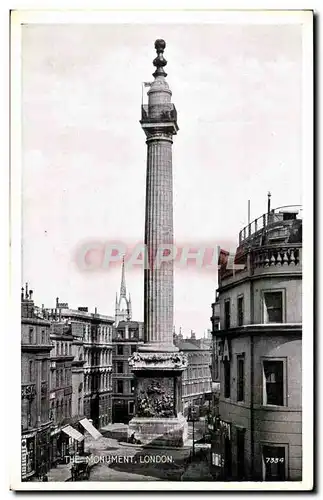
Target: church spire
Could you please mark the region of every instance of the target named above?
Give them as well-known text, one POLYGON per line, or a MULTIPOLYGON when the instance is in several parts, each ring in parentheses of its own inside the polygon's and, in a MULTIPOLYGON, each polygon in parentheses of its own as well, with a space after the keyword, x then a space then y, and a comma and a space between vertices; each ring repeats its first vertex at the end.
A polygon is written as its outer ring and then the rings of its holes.
POLYGON ((123 256, 122 265, 122 275, 121 279, 120 294, 120 298, 126 298, 126 289, 125 272, 125 267, 124 258, 123 256))
POLYGON ((120 321, 130 321, 132 318, 132 310, 130 294, 129 295, 129 299, 127 299, 127 295, 125 275, 125 261, 123 256, 122 263, 122 270, 121 277, 120 294, 118 299, 118 294, 116 294, 115 318, 115 326, 119 326, 118 325, 120 321))

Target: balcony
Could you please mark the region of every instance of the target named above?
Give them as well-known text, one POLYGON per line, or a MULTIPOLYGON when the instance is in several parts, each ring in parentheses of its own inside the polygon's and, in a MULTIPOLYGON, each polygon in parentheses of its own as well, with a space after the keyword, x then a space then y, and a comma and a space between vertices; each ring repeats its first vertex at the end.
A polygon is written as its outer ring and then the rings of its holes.
POLYGON ((296 244, 294 245, 272 245, 259 248, 252 251, 252 270, 254 271, 259 268, 272 268, 270 269, 284 267, 285 270, 287 267, 290 269, 301 266, 301 256, 302 244, 296 244))
POLYGON ((36 395, 36 384, 32 383, 28 383, 26 384, 22 384, 21 389, 21 395, 22 399, 33 399, 36 395))
POLYGON ((295 243, 293 244, 275 244, 257 247, 249 249, 245 248, 243 253, 238 253, 234 263, 242 268, 228 269, 224 267, 219 274, 221 286, 226 286, 249 276, 267 275, 270 274, 302 274, 302 243, 295 243))
POLYGON ((145 105, 141 105, 141 118, 140 122, 143 128, 149 130, 157 127, 157 125, 159 130, 164 130, 173 134, 176 134, 178 130, 177 119, 177 112, 174 104, 170 103, 163 103, 165 104, 145 105))
POLYGON ((298 205, 290 205, 276 208, 256 219, 239 232, 239 245, 233 260, 229 252, 222 250, 219 259, 219 281, 222 285, 229 285, 249 276, 261 274, 289 273, 302 274, 302 207, 298 205))
POLYGON ((170 103, 165 103, 167 104, 142 105, 141 110, 141 120, 145 122, 149 122, 153 123, 160 122, 167 122, 172 121, 177 122, 177 112, 174 104, 170 103))

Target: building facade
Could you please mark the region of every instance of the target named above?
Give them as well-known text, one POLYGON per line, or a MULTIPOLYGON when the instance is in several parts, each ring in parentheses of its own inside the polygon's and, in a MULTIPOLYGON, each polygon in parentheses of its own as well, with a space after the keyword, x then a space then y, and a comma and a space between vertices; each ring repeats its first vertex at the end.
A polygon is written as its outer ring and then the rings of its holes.
POLYGON ((143 323, 134 321, 120 321, 117 326, 113 330, 113 422, 117 422, 128 423, 135 413, 135 397, 134 376, 130 368, 128 360, 137 350, 138 346, 143 343, 143 323))
POLYGON ((51 339, 53 346, 50 359, 50 416, 52 424, 51 432, 50 465, 55 466, 60 463, 65 463, 67 456, 75 452, 79 446, 79 442, 75 437, 80 435, 71 430, 71 423, 83 435, 83 428, 78 422, 84 417, 83 408, 83 403, 79 405, 81 412, 75 411, 75 397, 79 403, 80 399, 78 379, 81 379, 81 390, 83 385, 83 362, 81 362, 81 367, 77 356, 75 342, 75 329, 78 325, 72 322, 67 322, 62 319, 61 315, 56 312, 50 316, 51 326, 51 339))
POLYGON ((301 379, 302 329, 302 229, 301 206, 270 210, 241 231, 235 259, 235 269, 227 269, 227 253, 223 251, 220 260, 218 299, 213 305, 214 337, 213 382, 220 382, 219 415, 216 430, 221 439, 213 456, 213 463, 221 466, 223 479, 270 481, 302 480, 302 430, 301 379), (217 329, 218 320, 217 307, 220 311, 220 328, 217 329))
POLYGON ((80 307, 76 309, 69 308, 67 303, 60 303, 57 298, 55 309, 50 311, 51 316, 68 326, 71 339, 71 352, 72 356, 71 365, 71 409, 70 416, 74 418, 83 413, 86 418, 92 421, 95 428, 101 428, 112 421, 112 326, 115 318, 100 314, 95 310, 94 314, 89 312, 87 307, 80 307))
POLYGON ((174 339, 174 344, 179 348, 180 352, 184 353, 188 361, 187 368, 184 370, 182 378, 182 391, 183 413, 186 418, 189 412, 189 407, 198 407, 201 415, 205 407, 208 403, 211 392, 211 374, 210 370, 211 358, 211 343, 205 339, 196 339, 192 331, 191 338, 180 340, 176 337, 174 339))
POLYGON ((81 322, 73 321, 71 323, 71 334, 73 338, 72 349, 73 360, 72 363, 72 409, 71 414, 72 418, 84 415, 84 368, 85 360, 84 353, 83 330, 83 326, 81 322))
POLYGON ((52 348, 50 337, 50 322, 39 317, 35 309, 32 290, 28 291, 28 284, 22 289, 21 298, 21 395, 21 409, 22 421, 21 446, 22 480, 26 481, 36 475, 40 477, 48 471, 48 459, 50 452, 50 428, 51 424, 49 412, 49 389, 50 355, 52 348))

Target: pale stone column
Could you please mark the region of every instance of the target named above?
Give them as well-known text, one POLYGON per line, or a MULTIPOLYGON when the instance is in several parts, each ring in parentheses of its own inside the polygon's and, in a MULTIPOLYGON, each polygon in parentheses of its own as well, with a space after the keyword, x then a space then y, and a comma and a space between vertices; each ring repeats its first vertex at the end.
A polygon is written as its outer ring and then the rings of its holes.
POLYGON ((145 270, 145 342, 149 344, 152 351, 176 350, 173 345, 173 261, 163 263, 157 267, 154 263, 158 249, 163 245, 173 245, 173 226, 172 165, 172 139, 165 134, 155 135, 147 140, 147 186, 145 242, 149 257, 150 269, 145 270))

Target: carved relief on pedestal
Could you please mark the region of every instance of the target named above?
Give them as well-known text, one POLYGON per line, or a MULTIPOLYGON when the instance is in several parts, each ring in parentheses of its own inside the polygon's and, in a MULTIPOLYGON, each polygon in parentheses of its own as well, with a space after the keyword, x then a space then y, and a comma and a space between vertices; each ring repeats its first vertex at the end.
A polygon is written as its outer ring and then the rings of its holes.
POLYGON ((135 352, 129 359, 129 365, 133 370, 148 369, 152 369, 154 370, 159 369, 163 370, 167 369, 176 370, 184 370, 187 366, 187 358, 185 354, 180 352, 178 353, 143 353, 135 352))
POLYGON ((175 413, 174 404, 174 383, 173 379, 168 378, 155 378, 145 379, 141 382, 137 397, 137 417, 146 417, 161 418, 174 417, 175 413))

